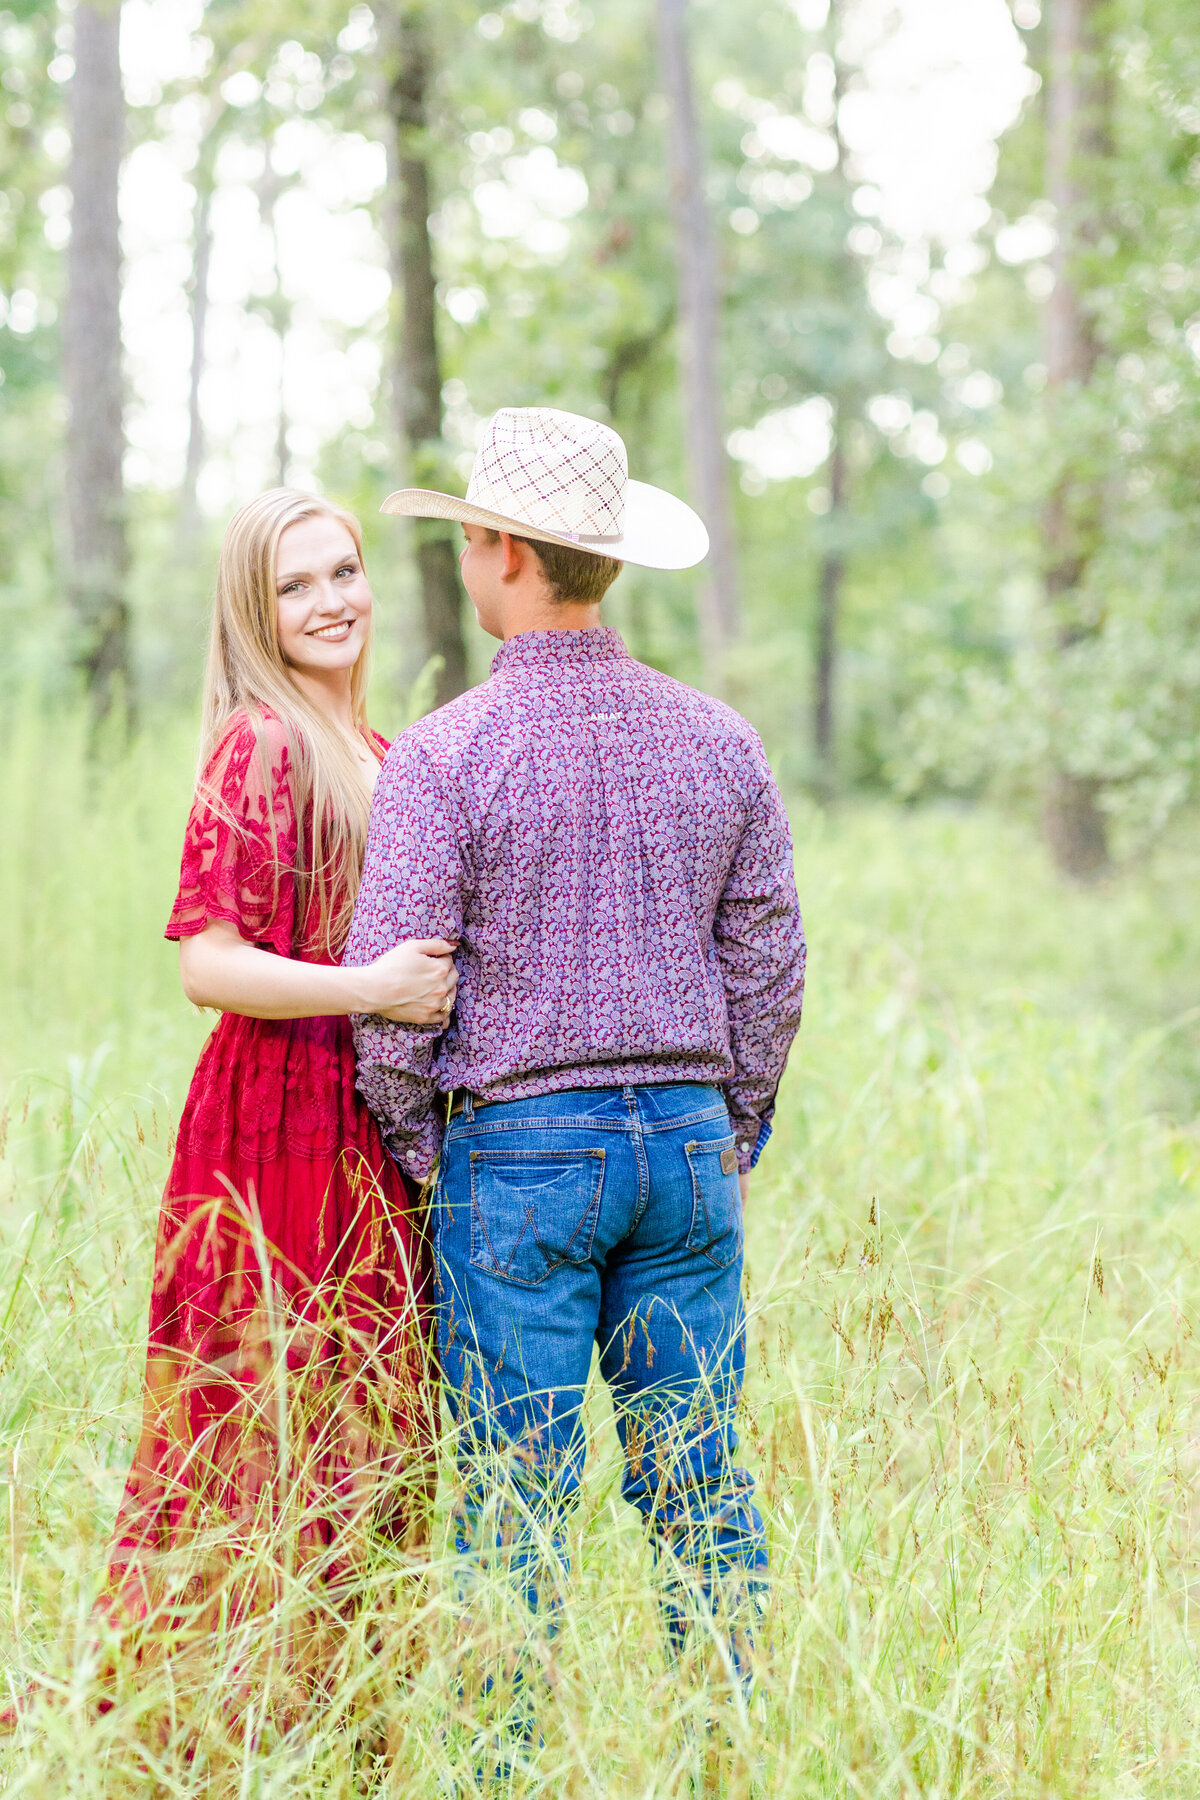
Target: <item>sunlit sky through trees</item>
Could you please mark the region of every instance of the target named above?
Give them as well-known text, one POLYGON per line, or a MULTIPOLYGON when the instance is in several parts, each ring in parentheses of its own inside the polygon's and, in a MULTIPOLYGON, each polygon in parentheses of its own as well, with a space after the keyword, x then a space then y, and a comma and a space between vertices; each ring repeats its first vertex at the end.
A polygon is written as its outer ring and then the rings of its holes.
MULTIPOLYGON (((344 427, 376 431, 388 282, 384 247, 368 209, 386 181, 384 146, 323 119, 321 89, 306 89, 306 51, 294 43, 277 60, 278 79, 291 85, 295 113, 276 133, 272 155, 280 190, 275 210, 279 270, 291 317, 283 353, 266 305, 275 283, 272 237, 259 212, 264 148, 232 138, 221 148, 214 208, 207 369, 201 398, 210 451, 201 484, 202 504, 219 510, 272 477, 281 378, 295 479, 309 479, 322 441, 344 427)), ((869 256, 877 222, 905 246, 873 275, 872 300, 893 328, 892 346, 899 356, 936 357, 939 308, 984 260, 975 237, 987 221, 997 143, 1036 82, 1004 0, 860 0, 849 18, 845 48, 862 81, 843 103, 842 125, 853 158, 864 250, 869 256), (946 253, 931 280, 927 251, 931 241, 946 253)), ((158 112, 158 135, 135 145, 126 163, 122 203, 127 264, 123 314, 131 383, 127 479, 135 486, 171 487, 179 481, 185 447, 191 339, 186 288, 191 266, 192 170, 210 102, 197 92, 158 112)), ((572 221, 588 203, 585 177, 556 156, 551 114, 528 109, 499 177, 483 170, 472 194, 484 237, 551 263, 570 259, 572 221)), ((818 54, 788 87, 797 94, 795 113, 784 113, 731 71, 712 88, 713 108, 744 120, 747 162, 765 153, 797 176, 829 166, 832 64, 818 54)), ((128 97, 134 107, 154 105, 168 85, 203 74, 208 52, 199 0, 125 0, 122 46, 128 97)), ((828 413, 818 399, 739 437, 735 452, 766 479, 811 471, 823 458, 828 413)), ((342 46, 350 55, 366 46, 373 26, 366 7, 351 11, 342 46)), ((224 83, 224 99, 236 106, 258 98, 258 79, 243 70, 224 83)), ((451 285, 445 304, 466 325, 487 296, 451 285)), ((65 189, 46 196, 47 234, 60 243, 67 231, 65 189)), ((820 26, 826 0, 795 0, 800 25, 820 26)), ((742 206, 728 220, 735 231, 754 232, 754 208, 742 206)), ((604 30, 599 8, 590 31, 577 40, 584 68, 590 33, 604 30)), ((485 35, 496 28, 497 14, 478 21, 485 35)), ((52 74, 70 76, 65 54, 52 74)))

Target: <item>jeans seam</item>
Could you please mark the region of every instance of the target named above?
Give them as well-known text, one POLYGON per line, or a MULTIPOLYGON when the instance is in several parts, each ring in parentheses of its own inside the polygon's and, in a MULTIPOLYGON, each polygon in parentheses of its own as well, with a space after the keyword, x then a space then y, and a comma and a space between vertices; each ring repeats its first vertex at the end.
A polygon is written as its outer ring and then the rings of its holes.
MULTIPOLYGON (((486 1131, 551 1128, 556 1127, 605 1131, 623 1131, 632 1128, 629 1119, 601 1119, 588 1114, 527 1115, 517 1118, 484 1120, 477 1109, 469 1119, 465 1112, 457 1113, 446 1127, 446 1138, 453 1134, 456 1138, 486 1131)), ((553 1090, 532 1099, 549 1101, 568 1094, 592 1097, 606 1093, 640 1095, 644 1092, 658 1092, 662 1086, 701 1086, 716 1096, 715 1103, 698 1110, 663 1118, 640 1121, 640 1128, 646 1135, 680 1128, 727 1116, 729 1108, 713 1083, 679 1083, 675 1084, 641 1084, 625 1087, 553 1090)), ((485 1103, 485 1109, 531 1104, 529 1099, 485 1103)))
POLYGON ((635 1089, 630 1089, 628 1101, 632 1131, 632 1142, 638 1173, 638 1197, 629 1229, 630 1236, 636 1230, 641 1221, 648 1204, 650 1190, 649 1175, 644 1138, 644 1125, 635 1089))
POLYGON ((455 1140, 478 1135, 558 1128, 585 1131, 629 1132, 632 1128, 627 1120, 602 1121, 579 1117, 567 1118, 559 1116, 551 1118, 526 1118, 485 1123, 480 1121, 455 1131, 455 1140))
POLYGON ((649 1122, 642 1125, 643 1132, 648 1135, 679 1129, 715 1119, 728 1118, 728 1109, 722 1106, 700 1112, 649 1122))
POLYGON ((473 1149, 470 1153, 472 1164, 477 1159, 490 1160, 507 1158, 541 1160, 572 1159, 582 1156, 590 1156, 603 1159, 606 1153, 602 1148, 579 1147, 560 1149, 539 1149, 515 1148, 510 1150, 492 1149, 473 1149))

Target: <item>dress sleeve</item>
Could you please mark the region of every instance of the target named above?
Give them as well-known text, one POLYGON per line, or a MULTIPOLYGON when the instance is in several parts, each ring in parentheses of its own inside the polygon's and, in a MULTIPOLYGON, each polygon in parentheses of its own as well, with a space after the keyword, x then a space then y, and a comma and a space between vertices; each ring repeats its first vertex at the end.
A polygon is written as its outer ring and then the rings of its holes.
POLYGON ((214 753, 199 784, 186 829, 179 888, 165 935, 176 940, 197 934, 213 921, 232 922, 247 941, 289 957, 294 951, 297 831, 291 792, 291 759, 285 733, 271 717, 256 724, 243 715, 232 726, 214 753))

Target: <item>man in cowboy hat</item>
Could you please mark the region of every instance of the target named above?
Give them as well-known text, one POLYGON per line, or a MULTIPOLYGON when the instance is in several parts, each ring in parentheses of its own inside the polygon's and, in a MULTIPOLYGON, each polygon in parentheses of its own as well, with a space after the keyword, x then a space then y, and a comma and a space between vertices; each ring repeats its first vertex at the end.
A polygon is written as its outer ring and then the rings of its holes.
POLYGON ((666 1574, 668 1630, 679 1648, 698 1609, 716 1619, 740 1671, 768 1556, 749 1475, 735 1466, 734 1416, 743 1380, 743 1207, 751 1170, 766 1144, 778 1081, 800 1018, 805 953, 786 815, 757 735, 731 708, 631 659, 618 633, 601 625, 600 601, 625 561, 663 570, 691 567, 707 553, 706 528, 681 500, 628 478, 624 443, 607 425, 546 408, 500 410, 488 425, 464 499, 416 489, 391 495, 383 511, 463 522, 462 578, 483 628, 502 641, 489 680, 412 726, 391 746, 376 787, 365 867, 346 960, 361 964, 405 937, 443 935, 460 941, 458 1001, 443 1033, 357 1019, 359 1083, 403 1169, 423 1179, 439 1164, 432 1204, 441 1369, 458 1432, 463 1494, 456 1525, 460 1552, 518 1570, 531 1608, 554 1611, 563 1564, 562 1515, 579 1485, 584 1456, 581 1405, 594 1343, 613 1395, 625 1457, 624 1497, 641 1511, 666 1574))

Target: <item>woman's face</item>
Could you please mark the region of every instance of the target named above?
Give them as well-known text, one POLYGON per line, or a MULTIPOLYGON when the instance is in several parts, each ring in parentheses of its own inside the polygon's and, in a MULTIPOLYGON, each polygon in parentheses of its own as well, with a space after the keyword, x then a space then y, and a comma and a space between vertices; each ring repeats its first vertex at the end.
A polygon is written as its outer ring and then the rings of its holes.
POLYGON ((329 516, 313 516, 287 526, 279 541, 276 566, 277 615, 279 644, 286 663, 295 670, 320 677, 352 669, 366 645, 374 600, 353 538, 343 523, 329 516))

